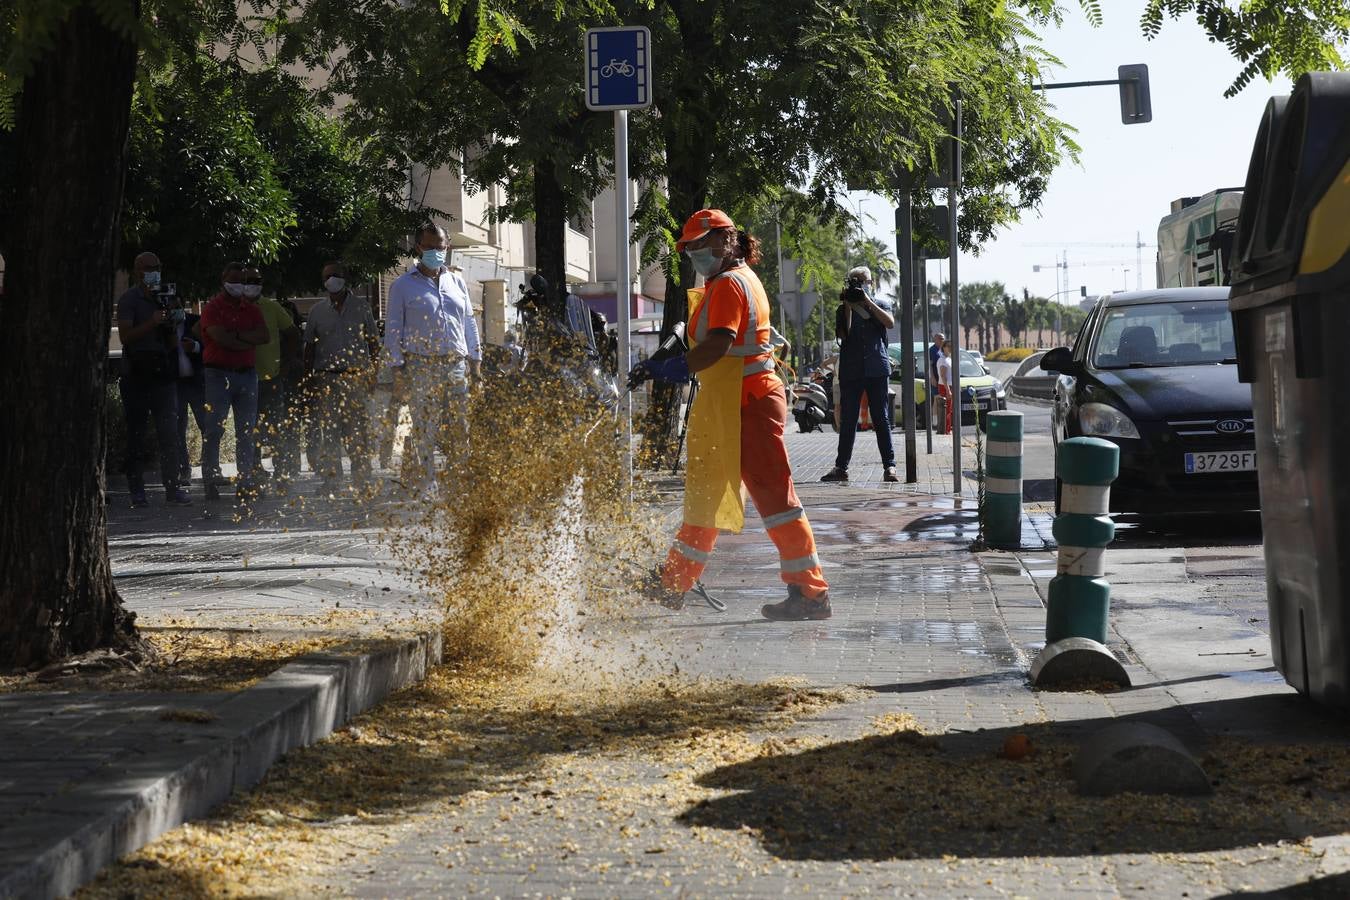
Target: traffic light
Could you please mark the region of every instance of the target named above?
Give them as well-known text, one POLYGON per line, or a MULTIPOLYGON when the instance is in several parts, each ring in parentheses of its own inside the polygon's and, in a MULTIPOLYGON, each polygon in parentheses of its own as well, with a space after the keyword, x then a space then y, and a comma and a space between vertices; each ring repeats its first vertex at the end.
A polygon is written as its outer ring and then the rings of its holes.
POLYGON ((1123 124, 1138 124, 1150 122, 1152 118, 1148 66, 1144 64, 1131 64, 1118 67, 1121 114, 1123 124))

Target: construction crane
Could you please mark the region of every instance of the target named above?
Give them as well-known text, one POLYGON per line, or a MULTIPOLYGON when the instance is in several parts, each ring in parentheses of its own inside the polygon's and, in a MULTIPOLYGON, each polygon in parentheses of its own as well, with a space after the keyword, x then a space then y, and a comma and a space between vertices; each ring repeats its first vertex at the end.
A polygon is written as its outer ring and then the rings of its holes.
MULTIPOLYGON (((1132 248, 1136 250, 1136 289, 1142 289, 1142 250, 1146 247, 1156 249, 1156 244, 1142 242, 1142 232, 1136 232, 1136 241, 1132 243, 1110 242, 1038 242, 1026 243, 1022 246, 1033 247, 1049 247, 1060 248, 1064 253, 1065 262, 1056 264, 1067 269, 1067 248, 1132 248)), ((1079 265, 1118 265, 1121 260, 1107 262, 1079 263, 1079 265)))

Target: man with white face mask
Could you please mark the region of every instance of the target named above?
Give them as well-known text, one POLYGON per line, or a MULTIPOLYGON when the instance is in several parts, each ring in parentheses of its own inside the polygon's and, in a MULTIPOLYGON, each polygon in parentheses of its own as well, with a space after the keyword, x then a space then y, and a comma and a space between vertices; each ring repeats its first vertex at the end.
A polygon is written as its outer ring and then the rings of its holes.
POLYGON ((384 342, 396 381, 408 394, 412 403, 413 436, 418 458, 416 467, 405 468, 415 479, 434 481, 434 451, 441 444, 450 455, 467 446, 468 430, 467 403, 469 374, 478 377, 481 353, 478 329, 465 281, 446 267, 448 240, 444 229, 429 222, 418 229, 415 237, 417 266, 394 281, 389 290, 384 342))
MULTIPOLYGON (((222 291, 206 303, 199 323, 203 339, 203 356, 206 399, 209 418, 207 431, 203 436, 203 472, 219 471, 219 448, 226 416, 233 410, 235 421, 237 475, 236 480, 236 498, 245 505, 252 492, 252 474, 254 462, 254 432, 257 408, 256 348, 268 341, 269 333, 262 314, 257 305, 245 301, 244 264, 229 263, 222 274, 222 291)), ((205 487, 207 500, 219 498, 218 488, 208 477, 205 487)))
POLYGON ((133 508, 148 506, 139 457, 147 417, 153 420, 166 502, 171 505, 190 505, 191 501, 179 480, 176 440, 177 426, 176 377, 178 373, 174 329, 183 317, 181 309, 168 310, 160 298, 161 262, 154 253, 144 252, 135 257, 132 284, 117 303, 116 322, 123 351, 123 373, 119 384, 125 417, 127 437, 125 470, 133 508))
POLYGON ((349 457, 353 487, 363 489, 369 480, 371 455, 367 399, 373 387, 374 364, 379 348, 378 330, 370 304, 352 295, 347 285, 347 272, 342 262, 329 262, 322 271, 323 286, 329 297, 314 306, 306 323, 303 339, 305 369, 311 386, 310 415, 316 428, 320 453, 315 468, 322 478, 320 494, 326 496, 338 489, 342 476, 341 450, 345 446, 349 457))

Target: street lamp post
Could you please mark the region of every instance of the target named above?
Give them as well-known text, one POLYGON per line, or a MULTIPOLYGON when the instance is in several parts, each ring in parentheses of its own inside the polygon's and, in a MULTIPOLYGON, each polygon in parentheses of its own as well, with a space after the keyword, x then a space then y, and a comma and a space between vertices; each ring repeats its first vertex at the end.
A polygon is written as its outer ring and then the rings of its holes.
MULTIPOLYGON (((1062 261, 1058 254, 1054 263, 1056 282, 1056 293, 1052 296, 1052 300, 1068 292, 1068 289, 1060 290, 1060 271, 1063 270, 1063 279, 1066 286, 1068 281, 1067 266, 1067 251, 1063 251, 1062 261)), ((1062 334, 1062 318, 1058 303, 1056 303, 1056 313, 1055 332, 1062 334)), ((1033 273, 1039 273, 1047 264, 1033 264, 1033 273)))

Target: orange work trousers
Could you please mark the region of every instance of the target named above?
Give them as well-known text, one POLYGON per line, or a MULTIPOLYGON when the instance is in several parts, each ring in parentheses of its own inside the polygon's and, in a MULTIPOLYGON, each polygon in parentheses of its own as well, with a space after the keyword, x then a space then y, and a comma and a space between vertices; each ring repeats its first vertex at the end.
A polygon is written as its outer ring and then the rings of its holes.
MULTIPOLYGON (((812 531, 794 487, 784 437, 788 409, 784 390, 779 389, 759 399, 749 400, 741 409, 741 476, 770 537, 779 551, 781 579, 786 583, 799 585, 807 598, 817 597, 828 589, 819 561, 812 531)), ((717 528, 684 524, 680 528, 663 567, 663 581, 666 587, 682 592, 690 590, 703 572, 714 548, 718 533, 717 528)))

